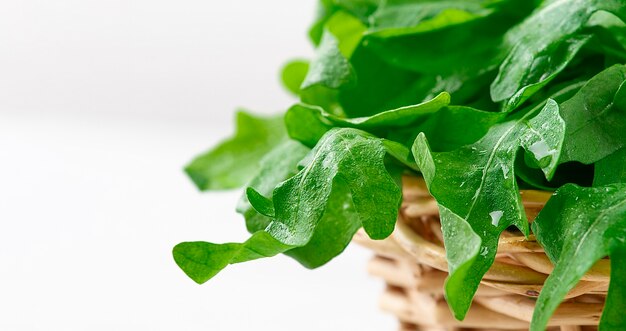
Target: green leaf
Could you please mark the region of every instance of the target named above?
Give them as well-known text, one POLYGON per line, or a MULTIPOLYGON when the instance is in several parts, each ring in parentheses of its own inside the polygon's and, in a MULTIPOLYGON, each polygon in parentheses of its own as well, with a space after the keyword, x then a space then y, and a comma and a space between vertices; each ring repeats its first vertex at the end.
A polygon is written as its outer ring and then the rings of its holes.
MULTIPOLYGON (((422 73, 437 75, 445 79, 453 74, 463 74, 462 84, 469 78, 474 78, 496 68, 505 55, 502 45, 503 37, 507 30, 522 19, 532 9, 527 1, 500 1, 497 6, 494 1, 454 1, 392 1, 378 11, 372 18, 376 23, 377 15, 389 16, 382 28, 372 27, 365 40, 368 48, 393 65, 422 73), (514 6, 515 10, 502 10, 504 5, 514 6), (431 19, 425 19, 434 15, 431 19)), ((480 86, 483 91, 486 86, 480 86)))
POLYGON ((498 75, 491 86, 491 95, 494 102, 505 101, 504 110, 508 111, 514 109, 557 76, 567 65, 591 37, 583 29, 593 14, 602 10, 611 12, 623 19, 626 17, 626 7, 621 0, 575 0, 569 1, 553 0, 538 9, 524 21, 506 34, 506 46, 510 51, 501 66, 498 75))
POLYGON ((178 265, 191 279, 200 284, 206 282, 218 273, 229 264, 248 261, 266 257, 274 256, 292 248, 291 246, 282 244, 263 231, 256 233, 245 242, 241 243, 216 244, 205 242, 184 242, 175 246, 173 250, 173 256, 175 261, 178 265))
POLYGON ((550 100, 539 113, 533 110, 492 127, 485 136, 475 143, 449 152, 432 152, 423 133, 418 136, 413 147, 413 154, 431 193, 440 205, 441 219, 449 266, 449 276, 446 282, 445 289, 449 305, 458 319, 463 319, 471 304, 474 295, 483 276, 491 266, 495 258, 499 236, 509 226, 514 225, 524 233, 528 233, 528 225, 515 177, 515 160, 518 149, 522 146, 542 169, 549 179, 554 173, 562 144, 565 128, 555 101, 550 100))
POLYGON ((365 230, 371 238, 380 239, 387 237, 393 231, 401 198, 400 189, 385 167, 384 160, 387 152, 382 140, 357 129, 344 128, 329 130, 311 153, 310 163, 295 176, 277 186, 273 193, 275 218, 265 231, 282 242, 291 245, 304 245, 310 240, 316 225, 323 214, 330 197, 335 179, 340 178, 349 186, 356 212, 365 230))
MULTIPOLYGON (((357 117, 370 116, 380 112, 421 102, 432 97, 431 92, 437 81, 435 76, 425 76, 394 66, 377 55, 373 53, 371 47, 362 45, 353 52, 350 61, 356 77, 356 85, 344 88, 339 91, 338 99, 345 114, 349 117, 357 117)), ((328 107, 322 107, 326 110, 332 112, 328 107)), ((304 103, 311 103, 303 99, 304 103)))
POLYGON ((429 138, 431 147, 434 151, 449 151, 475 142, 484 136, 492 126, 501 121, 507 115, 503 113, 487 112, 468 107, 460 106, 448 106, 432 114, 420 125, 413 129, 398 130, 388 137, 394 140, 404 140, 406 132, 413 131, 409 138, 411 140, 406 140, 412 147, 417 132, 422 132, 429 138))
POLYGON ((308 146, 312 146, 316 144, 325 133, 329 131, 334 127, 344 127, 357 128, 377 135, 380 137, 385 137, 391 132, 400 128, 415 126, 427 116, 435 112, 448 105, 450 101, 450 96, 446 93, 441 93, 436 97, 426 102, 415 105, 407 106, 396 109, 385 111, 369 117, 347 118, 340 117, 326 112, 320 107, 303 104, 298 104, 291 107, 285 116, 285 122, 287 126, 287 130, 290 136, 308 146))
MULTIPOLYGON (((327 262, 343 251, 361 225, 372 238, 381 239, 387 237, 393 231, 401 199, 401 191, 396 179, 390 175, 385 165, 387 150, 383 140, 356 129, 343 128, 330 130, 306 159, 308 163, 299 173, 279 184, 273 192, 271 201, 252 188, 247 189, 247 198, 259 213, 264 213, 272 218, 266 229, 256 232, 245 242, 240 244, 232 243, 220 245, 203 242, 188 242, 177 245, 173 252, 176 262, 190 278, 199 283, 207 281, 228 265, 276 255, 286 252, 307 267, 317 267, 327 262)), ((266 189, 265 182, 260 188, 266 189)))
MULTIPOLYGON (((626 319, 623 314, 626 310, 626 285, 626 248, 622 245, 615 245, 611 250, 610 256, 611 262, 610 284, 604 311, 600 323, 601 330, 622 330, 626 329, 626 319)), ((622 229, 622 234, 624 233, 622 229)))
POLYGON ((345 11, 342 10, 335 13, 328 21, 326 25, 327 30, 335 37, 338 43, 338 49, 345 58, 350 58, 354 51, 358 46, 366 29, 366 28, 362 22, 354 16, 345 11))
MULTIPOLYGON (((248 187, 263 195, 269 195, 279 183, 295 175, 298 171, 297 167, 299 163, 310 151, 310 149, 295 141, 291 140, 287 140, 268 153, 260 162, 256 176, 248 183, 248 187)), ((237 205, 237 211, 245 217, 248 232, 253 233, 265 229, 271 221, 271 218, 261 214, 254 209, 250 204, 246 195, 247 194, 243 194, 237 205)))
POLYGON ((626 90, 623 86, 626 81, 626 65, 616 65, 605 70, 594 77, 573 97, 561 105, 561 114, 566 123, 566 138, 563 148, 562 162, 577 161, 587 164, 593 163, 626 146, 626 90))
POLYGON ((293 258, 308 268, 316 268, 325 264, 338 255, 341 254, 351 241, 356 232, 361 226, 360 218, 355 209, 349 186, 341 177, 335 179, 330 198, 329 197, 324 215, 317 225, 315 232, 307 244, 303 246, 286 252, 285 254, 293 258))
POLYGON ((568 292, 597 261, 608 255, 611 259, 611 281, 606 305, 600 325, 600 330, 622 330, 626 325, 626 317, 624 313, 626 288, 623 281, 625 273, 623 268, 626 249, 626 184, 617 184, 594 188, 585 188, 570 184, 559 189, 548 202, 533 224, 533 230, 538 240, 545 249, 548 256, 555 264, 554 269, 546 281, 538 299, 530 329, 534 331, 544 330, 550 317, 568 292))
POLYGON ((320 106, 335 114, 345 114, 339 102, 339 90, 354 87, 356 83, 356 75, 349 59, 360 41, 362 33, 365 29, 361 22, 343 11, 337 11, 327 20, 320 44, 316 51, 316 55, 310 65, 309 70, 300 88, 300 97, 303 102, 320 106))
POLYGON ((281 79, 283 84, 286 89, 295 95, 299 95, 300 91, 300 87, 304 80, 309 69, 309 62, 302 60, 293 60, 284 66, 281 72, 281 79))
POLYGON ((332 89, 336 89, 342 86, 352 84, 355 78, 353 71, 349 62, 340 51, 338 40, 329 31, 325 31, 322 37, 321 43, 317 50, 316 57, 311 61, 309 69, 300 89, 305 90, 311 86, 320 85, 332 89))
POLYGON ((602 186, 617 183, 626 183, 626 147, 602 159, 595 163, 593 186, 602 186))
POLYGON ((491 14, 494 9, 493 7, 494 1, 473 1, 461 0, 439 1, 422 1, 388 0, 370 17, 371 27, 368 32, 380 37, 389 37, 410 34, 421 33, 438 29, 448 26, 464 23, 491 14))
POLYGON ((216 190, 238 188, 247 183, 255 174, 260 160, 277 145, 286 139, 283 116, 265 117, 257 117, 241 111, 236 116, 237 131, 234 137, 224 141, 216 147, 195 158, 192 162, 185 167, 185 171, 200 190, 216 190))

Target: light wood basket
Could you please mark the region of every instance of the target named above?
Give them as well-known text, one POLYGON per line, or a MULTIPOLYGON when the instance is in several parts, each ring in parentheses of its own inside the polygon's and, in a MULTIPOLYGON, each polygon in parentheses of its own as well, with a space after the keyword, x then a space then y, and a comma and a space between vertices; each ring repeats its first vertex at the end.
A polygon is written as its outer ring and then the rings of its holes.
MULTIPOLYGON (((376 255, 368 265, 369 273, 384 280, 388 286, 380 301, 381 309, 398 317, 401 331, 466 331, 528 330, 536 300, 548 275, 554 267, 532 235, 527 239, 520 233, 505 231, 500 239, 496 261, 484 278, 477 292, 472 305, 464 321, 457 321, 449 310, 443 294, 443 288, 448 269, 439 220, 437 203, 428 192, 422 178, 406 176, 403 180, 403 201, 395 232, 383 241, 372 241, 362 230, 356 234, 354 241, 374 251, 376 255)), ((610 273, 609 260, 603 259, 596 264, 569 293, 550 321, 548 331, 584 331, 597 329, 607 293, 610 273)), ((551 195, 551 192, 533 191, 521 191, 525 209, 529 219, 534 219, 551 195)))

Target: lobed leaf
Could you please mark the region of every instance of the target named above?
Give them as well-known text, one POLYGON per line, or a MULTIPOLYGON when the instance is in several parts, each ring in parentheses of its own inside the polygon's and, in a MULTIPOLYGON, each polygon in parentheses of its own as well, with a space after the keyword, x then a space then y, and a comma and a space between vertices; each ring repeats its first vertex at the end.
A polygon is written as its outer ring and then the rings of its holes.
POLYGON ((548 202, 533 224, 533 231, 549 257, 555 264, 554 269, 546 281, 537 302, 530 329, 534 331, 544 330, 550 317, 568 292, 597 261, 608 255, 611 259, 611 279, 608 297, 600 325, 600 330, 620 330, 626 328, 626 319, 624 315, 626 287, 623 282, 624 274, 623 262, 626 256, 626 184, 616 184, 593 188, 583 188, 570 183, 560 188, 548 202))
POLYGON ((555 170, 564 136, 565 126, 559 114, 557 103, 550 99, 540 112, 533 110, 492 127, 483 138, 474 143, 449 152, 432 152, 423 133, 418 136, 413 147, 413 154, 431 193, 436 199, 440 207, 441 219, 449 266, 449 276, 445 284, 446 298, 456 318, 463 319, 471 304, 474 295, 483 276, 491 266, 495 258, 499 236, 509 226, 514 225, 524 233, 528 234, 528 224, 515 177, 515 160, 518 149, 522 146, 542 169, 548 178, 552 176, 555 170))
POLYGON ((495 102, 504 101, 504 110, 509 111, 518 107, 533 94, 550 82, 560 73, 589 40, 591 35, 587 34, 583 29, 593 14, 599 11, 608 11, 624 19, 626 18, 626 8, 621 0, 553 0, 540 7, 519 25, 507 32, 505 45, 510 51, 500 66, 498 75, 491 85, 491 96, 495 102))

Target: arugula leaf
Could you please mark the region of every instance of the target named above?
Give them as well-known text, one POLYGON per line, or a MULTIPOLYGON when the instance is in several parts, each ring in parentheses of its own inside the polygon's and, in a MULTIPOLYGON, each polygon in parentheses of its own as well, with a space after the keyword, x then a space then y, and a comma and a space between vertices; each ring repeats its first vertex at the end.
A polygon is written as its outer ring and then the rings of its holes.
POLYGON ((557 265, 539 300, 533 328, 541 330, 559 302, 592 263, 608 254, 611 258, 611 284, 601 325, 602 329, 625 329, 626 291, 625 205, 626 157, 626 2, 615 0, 320 0, 320 10, 309 34, 317 50, 312 62, 294 61, 282 70, 283 85, 302 101, 288 110, 284 118, 258 118, 242 113, 238 115, 238 130, 234 137, 194 160, 185 170, 200 189, 224 189, 249 184, 236 209, 243 214, 251 237, 244 243, 215 244, 203 242, 182 243, 174 248, 174 259, 189 276, 198 282, 206 281, 228 265, 283 253, 311 269, 323 265, 342 252, 360 226, 374 239, 382 239, 392 233, 401 199, 401 174, 420 170, 439 206, 450 272, 444 291, 456 318, 464 318, 481 278, 494 262, 499 235, 512 224, 528 235, 529 229, 518 191, 521 186, 558 191, 534 227, 549 256, 557 265))
POLYGON ((344 11, 357 18, 363 23, 367 23, 371 14, 376 10, 379 5, 380 0, 321 0, 318 4, 317 18, 309 30, 309 36, 315 45, 319 45, 321 40, 324 28, 328 26, 329 22, 338 11, 344 11))
POLYGON ((291 246, 282 244, 263 231, 256 233, 245 242, 241 243, 216 244, 205 242, 184 242, 175 246, 173 250, 173 256, 175 261, 178 265, 191 279, 200 284, 204 283, 213 277, 229 264, 254 260, 264 257, 269 257, 274 256, 292 248, 291 246))
POLYGON ((312 146, 316 144, 325 133, 329 131, 334 127, 347 127, 356 128, 384 137, 391 131, 398 128, 414 125, 425 118, 426 116, 435 112, 448 105, 450 101, 450 96, 446 93, 441 93, 436 97, 426 102, 415 105, 407 106, 396 109, 385 111, 369 117, 349 118, 344 118, 325 112, 321 107, 302 104, 298 104, 291 107, 287 112, 285 116, 285 121, 288 133, 292 138, 297 140, 308 146, 312 146))
POLYGON ((418 136, 413 147, 413 154, 431 193, 436 199, 440 207, 442 227, 449 265, 449 276, 444 287, 448 302, 456 318, 463 319, 471 304, 474 295, 483 276, 494 262, 499 236, 509 226, 514 225, 524 233, 528 234, 528 224, 515 177, 514 163, 518 148, 522 146, 542 169, 549 179, 554 174, 564 136, 565 126, 558 112, 558 104, 550 99, 539 113, 534 109, 521 116, 493 126, 484 137, 475 143, 449 152, 432 152, 423 133, 418 136))
POLYGON ((437 83, 436 76, 425 76, 394 66, 373 53, 371 47, 366 46, 362 43, 354 52, 350 58, 350 62, 357 78, 356 85, 339 91, 339 100, 346 115, 350 117, 357 117, 370 116, 383 111, 421 102, 431 97, 433 86, 437 83))
POLYGON ((412 105, 382 112, 368 117, 344 118, 326 112, 320 107, 303 104, 297 104, 290 108, 285 116, 288 134, 291 138, 299 141, 308 146, 314 146, 323 135, 334 127, 349 127, 361 129, 382 138, 388 139, 410 147, 413 143, 418 133, 423 132, 433 140, 437 150, 450 150, 474 142, 484 135, 491 126, 501 120, 506 114, 480 111, 469 107, 449 106, 450 95, 444 92, 430 100, 416 105, 412 105))
POLYGON ((324 215, 320 220, 312 237, 306 245, 285 252, 285 254, 293 258, 307 268, 316 268, 325 264, 345 250, 351 241, 357 231, 361 226, 360 218, 355 208, 349 186, 341 177, 338 177, 333 185, 331 195, 328 199, 324 215))
POLYGON ((624 148, 602 159, 595 163, 595 170, 593 182, 593 186, 602 186, 617 183, 626 183, 626 148, 624 148))
POLYGON ((515 20, 508 16, 496 15, 491 17, 473 20, 460 24, 454 24, 430 31, 428 30, 420 33, 402 34, 396 36, 378 33, 366 35, 367 47, 381 58, 395 66, 421 73, 436 75, 446 78, 453 74, 464 74, 471 77, 496 68, 499 59, 500 47, 504 32, 514 24, 515 20), (477 35, 481 35, 480 39, 472 38, 477 35))
POLYGON ((284 66, 281 72, 281 79, 284 86, 288 91, 295 95, 299 95, 300 91, 300 87, 304 80, 309 69, 309 62, 302 60, 293 60, 284 66))
POLYGON ((328 88, 335 89, 353 83, 355 78, 354 73, 349 62, 340 51, 338 40, 329 31, 325 31, 324 33, 316 56, 310 64, 310 67, 300 89, 305 90, 310 87, 316 85, 320 85, 328 88))
POLYGON ((509 111, 516 108, 538 90, 543 87, 558 75, 574 57, 579 50, 588 42, 591 36, 583 31, 585 25, 594 13, 601 11, 608 11, 622 18, 626 18, 626 8, 621 0, 551 0, 537 10, 519 25, 507 32, 506 37, 506 45, 510 51, 501 66, 498 75, 491 86, 491 96, 495 102, 504 101, 504 110, 509 111))
POLYGON ((388 37, 425 32, 448 26, 464 23, 478 18, 487 16, 493 12, 493 7, 494 1, 472 1, 462 0, 440 1, 422 1, 388 0, 382 4, 374 14, 370 16, 371 27, 367 33, 374 34, 380 37, 388 37))
POLYGON ((216 190, 237 188, 243 186, 255 175, 258 163, 265 155, 286 138, 283 116, 265 117, 257 117, 241 111, 236 114, 237 131, 234 137, 224 141, 216 147, 198 156, 189 164, 185 167, 185 171, 200 190, 216 190))
MULTIPOLYGON (((313 229, 323 214, 331 193, 334 180, 338 177, 343 179, 349 186, 358 216, 365 230, 371 238, 380 239, 387 237, 393 231, 401 198, 400 188, 386 170, 384 162, 386 150, 382 140, 359 130, 347 128, 329 130, 313 151, 310 164, 295 176, 277 186, 273 193, 273 199, 275 213, 274 220, 265 230, 281 242, 292 245, 304 245, 311 239, 312 231, 304 229, 313 229)), ((255 200, 250 201, 255 207, 255 200)))
POLYGON ((393 231, 401 199, 401 191, 397 180, 390 175, 385 165, 387 150, 383 140, 356 129, 343 128, 330 130, 311 152, 311 156, 307 158, 308 164, 296 175, 279 184, 273 191, 272 200, 267 199, 253 188, 247 189, 247 198, 254 208, 272 219, 265 229, 254 233, 246 242, 240 244, 232 243, 219 245, 203 242, 188 242, 177 245, 173 250, 174 259, 190 278, 199 283, 206 282, 229 264, 243 262, 287 252, 307 267, 316 267, 327 262, 342 251, 348 244, 357 230, 362 225, 371 238, 383 239, 393 231))
POLYGON ((533 231, 549 257, 556 266, 546 281, 538 299, 530 329, 534 331, 544 330, 550 317, 567 293, 596 262, 608 255, 611 259, 611 281, 606 305, 600 325, 600 330, 621 330, 626 328, 626 317, 623 312, 626 305, 626 288, 624 281, 625 274, 623 262, 626 256, 626 184, 617 184, 594 188, 583 188, 569 183, 560 188, 548 202, 533 224, 533 231))
MULTIPOLYGON (((298 142, 291 140, 286 140, 265 156, 258 164, 259 169, 255 177, 246 185, 263 195, 269 195, 279 183, 295 175, 298 171, 298 164, 311 150, 298 142)), ((250 204, 246 195, 247 194, 243 194, 239 201, 236 209, 238 213, 242 214, 246 221, 246 226, 249 232, 252 233, 266 229, 272 219, 257 212, 250 204)))
POLYGON ((357 19, 343 11, 337 11, 327 20, 316 55, 310 65, 309 70, 300 88, 300 94, 302 102, 321 106, 337 115, 345 113, 339 103, 339 90, 353 87, 356 83, 356 74, 349 60, 355 48, 360 42, 362 33, 365 29, 361 22, 357 19))
POLYGON ((587 164, 593 163, 626 146, 626 90, 623 86, 626 81, 626 65, 615 65, 605 70, 594 77, 573 97, 561 105, 561 114, 567 125, 566 135, 561 162, 578 161, 587 164))

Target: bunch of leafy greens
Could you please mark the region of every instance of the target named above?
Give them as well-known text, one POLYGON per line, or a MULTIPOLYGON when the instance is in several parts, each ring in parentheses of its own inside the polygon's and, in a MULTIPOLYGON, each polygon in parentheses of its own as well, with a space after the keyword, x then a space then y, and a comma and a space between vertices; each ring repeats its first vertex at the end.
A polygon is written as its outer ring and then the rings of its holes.
POLYGON ((608 256, 611 264, 611 285, 601 324, 603 330, 626 330, 626 171, 626 7, 622 0, 449 0, 324 0, 309 35, 317 49, 312 61, 291 61, 281 73, 285 86, 301 100, 279 117, 263 118, 239 113, 237 135, 192 161, 185 170, 202 191, 247 187, 237 209, 244 216, 251 238, 243 243, 214 244, 205 242, 183 242, 173 249, 174 260, 195 282, 204 283, 227 265, 285 253, 309 268, 321 266, 342 252, 358 229, 363 228, 372 239, 384 239, 392 233, 401 201, 400 178, 407 173, 423 176, 439 206, 450 274, 445 285, 446 297, 456 318, 464 319, 481 280, 494 261, 500 234, 513 225, 527 236, 531 230, 518 192, 522 187, 557 191, 531 226, 555 266, 538 299, 531 330, 543 330, 562 299, 593 264, 608 256))

